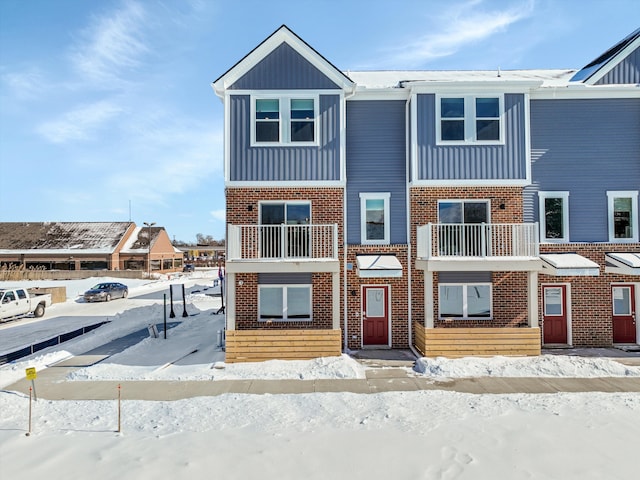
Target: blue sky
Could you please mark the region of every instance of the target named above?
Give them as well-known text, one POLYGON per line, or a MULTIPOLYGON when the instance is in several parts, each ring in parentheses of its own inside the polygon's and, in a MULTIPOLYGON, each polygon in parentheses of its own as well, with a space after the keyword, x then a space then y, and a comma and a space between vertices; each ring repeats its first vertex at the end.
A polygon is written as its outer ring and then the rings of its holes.
POLYGON ((195 241, 197 233, 224 238, 223 106, 209 85, 284 23, 341 70, 396 69, 475 69, 580 68, 640 26, 640 1, 634 0, 405 0, 398 2, 371 0, 264 1, 172 0, 0 0, 0 221, 116 221, 153 222, 166 228, 172 240, 195 241))

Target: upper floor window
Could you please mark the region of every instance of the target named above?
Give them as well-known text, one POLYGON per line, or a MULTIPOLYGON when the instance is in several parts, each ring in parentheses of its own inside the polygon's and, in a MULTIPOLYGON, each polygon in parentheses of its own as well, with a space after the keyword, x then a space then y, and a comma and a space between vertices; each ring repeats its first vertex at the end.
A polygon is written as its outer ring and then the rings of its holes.
POLYGON ((317 137, 316 125, 318 98, 314 96, 304 96, 252 97, 252 104, 252 145, 281 145, 286 144, 309 145, 315 145, 317 137))
POLYGON ((569 224, 568 213, 569 215, 568 202, 569 192, 539 192, 539 208, 540 236, 542 241, 551 242, 569 242, 569 224))
POLYGON ((436 103, 436 132, 438 144, 458 144, 481 143, 499 144, 503 142, 502 124, 501 120, 503 113, 503 96, 497 96, 465 96, 449 97, 439 96, 436 103))
POLYGON ((361 207, 361 244, 390 244, 390 208, 389 204, 390 198, 390 193, 360 193, 361 207))
POLYGON ((638 191, 607 191, 608 203, 608 221, 609 241, 619 243, 639 241, 638 228, 638 191))

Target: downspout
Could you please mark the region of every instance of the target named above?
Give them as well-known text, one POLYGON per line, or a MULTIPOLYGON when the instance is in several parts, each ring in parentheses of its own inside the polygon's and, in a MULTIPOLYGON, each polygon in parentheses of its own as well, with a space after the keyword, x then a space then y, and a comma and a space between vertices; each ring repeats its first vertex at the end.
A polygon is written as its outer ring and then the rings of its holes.
POLYGON ((343 122, 344 128, 342 129, 344 137, 344 156, 343 169, 342 173, 344 182, 343 193, 343 217, 342 221, 343 231, 343 315, 344 332, 343 352, 348 353, 348 286, 347 281, 348 277, 347 264, 348 255, 347 232, 347 199, 346 150, 346 101, 356 94, 355 84, 353 88, 344 98, 344 107, 342 111, 343 122))
POLYGON ((411 229, 411 213, 410 190, 410 184, 411 178, 410 174, 411 164, 411 143, 413 139, 410 134, 412 126, 411 119, 411 110, 412 94, 410 94, 405 106, 406 116, 405 135, 406 139, 405 144, 406 167, 405 172, 406 179, 405 184, 405 195, 407 223, 407 271, 408 307, 408 335, 409 347, 416 358, 420 358, 413 345, 412 316, 412 252, 411 229))

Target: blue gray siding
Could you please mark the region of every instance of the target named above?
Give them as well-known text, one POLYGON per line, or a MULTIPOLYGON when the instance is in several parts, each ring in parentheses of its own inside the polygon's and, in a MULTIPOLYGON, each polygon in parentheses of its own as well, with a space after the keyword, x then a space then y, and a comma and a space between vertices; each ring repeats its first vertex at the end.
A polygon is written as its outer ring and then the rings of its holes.
POLYGON ((347 103, 347 227, 348 231, 347 240, 349 244, 360 244, 360 192, 390 192, 391 244, 407 244, 406 227, 406 200, 405 101, 353 101, 347 103))
POLYGON ((608 242, 607 198, 606 192, 613 190, 640 190, 640 98, 631 99, 545 100, 531 100, 532 186, 525 188, 525 222, 538 221, 538 191, 569 191, 570 242, 608 242))
POLYGON ((526 180, 526 159, 525 102, 523 94, 505 94, 505 145, 482 145, 442 146, 436 145, 435 94, 418 95, 417 114, 418 170, 416 180, 526 180))
POLYGON ((307 60, 287 44, 283 43, 234 83, 229 89, 245 89, 250 90, 263 89, 293 90, 298 89, 336 89, 340 88, 323 74, 307 60))
POLYGON ((596 84, 600 85, 615 84, 640 84, 640 48, 638 48, 629 55, 621 62, 599 80, 596 84))
POLYGON ((319 103, 319 132, 320 146, 250 147, 251 120, 250 95, 231 95, 230 100, 230 163, 229 180, 235 181, 340 181, 340 95, 321 95, 319 103))

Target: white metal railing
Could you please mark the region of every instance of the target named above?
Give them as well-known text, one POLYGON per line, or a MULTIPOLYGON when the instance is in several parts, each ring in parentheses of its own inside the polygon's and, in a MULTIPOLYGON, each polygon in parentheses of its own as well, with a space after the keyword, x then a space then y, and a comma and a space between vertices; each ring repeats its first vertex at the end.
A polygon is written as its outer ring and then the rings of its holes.
POLYGON ((328 225, 228 225, 228 260, 271 259, 338 259, 338 229, 336 224, 328 225))
POLYGON ((483 223, 479 224, 427 224, 417 228, 417 253, 419 258, 444 257, 536 257, 539 253, 538 224, 490 224, 483 223))

